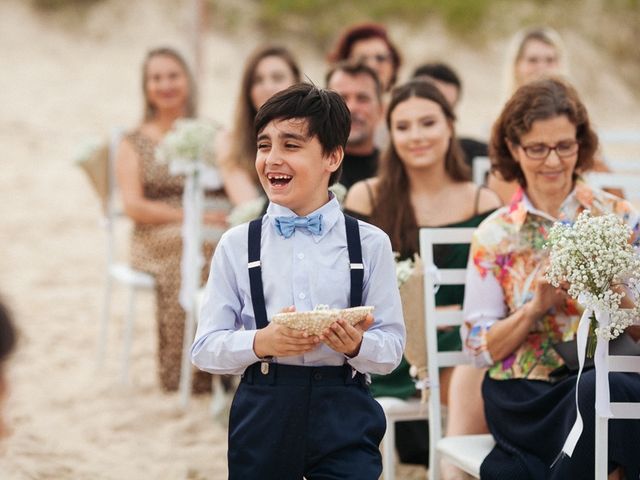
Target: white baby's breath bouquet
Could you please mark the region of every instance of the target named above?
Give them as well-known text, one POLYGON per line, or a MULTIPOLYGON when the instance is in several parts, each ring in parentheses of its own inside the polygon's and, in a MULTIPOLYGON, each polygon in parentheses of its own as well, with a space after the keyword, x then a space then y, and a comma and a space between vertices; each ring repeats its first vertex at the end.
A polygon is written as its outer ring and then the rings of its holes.
POLYGON ((412 274, 415 267, 415 262, 413 258, 407 258, 403 260, 399 260, 399 254, 395 252, 396 276, 397 282, 399 289, 410 278, 412 274))
POLYGON ((634 320, 640 313, 638 306, 624 310, 620 305, 627 290, 635 304, 640 283, 640 259, 629 241, 632 231, 619 217, 613 214, 592 217, 589 211, 583 211, 573 224, 558 222, 554 224, 550 231, 547 246, 550 252, 550 266, 546 275, 547 280, 556 287, 565 282, 569 284, 568 294, 579 301, 584 307, 593 311, 590 320, 589 337, 587 343, 587 357, 593 357, 597 340, 607 341, 618 337, 634 320), (607 326, 599 326, 595 312, 605 312, 611 320, 607 326))
POLYGON ((174 124, 171 130, 164 138, 158 146, 156 150, 156 158, 163 163, 191 164, 201 162, 210 165, 215 165, 214 144, 215 136, 220 127, 209 121, 198 119, 179 119, 174 124))

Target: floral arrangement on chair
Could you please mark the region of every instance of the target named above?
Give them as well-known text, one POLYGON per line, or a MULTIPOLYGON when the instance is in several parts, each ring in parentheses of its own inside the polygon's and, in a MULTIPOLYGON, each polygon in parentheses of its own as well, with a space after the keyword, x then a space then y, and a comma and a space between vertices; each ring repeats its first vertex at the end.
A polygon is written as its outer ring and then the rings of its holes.
POLYGON ((156 157, 160 162, 165 163, 189 164, 200 162, 210 165, 215 166, 214 144, 215 136, 219 129, 217 125, 211 122, 195 119, 179 119, 174 124, 171 130, 163 139, 156 149, 156 157))
POLYGON ((428 374, 425 321, 424 283, 423 262, 417 253, 414 257, 401 260, 396 257, 396 273, 397 281, 400 292, 403 312, 407 334, 404 356, 410 365, 410 375, 416 380, 416 388, 421 391, 421 401, 426 402, 428 398, 428 374))
POLYGON ((640 282, 640 258, 629 241, 632 231, 619 217, 613 214, 598 216, 592 216, 589 211, 584 211, 573 224, 558 222, 550 229, 547 247, 550 252, 550 266, 546 276, 547 280, 556 287, 565 282, 569 284, 568 294, 589 310, 589 334, 587 344, 587 357, 593 357, 598 339, 605 341, 617 338, 640 314, 640 307, 636 306, 629 309, 622 308, 621 303, 628 291, 635 301, 638 297, 640 282))

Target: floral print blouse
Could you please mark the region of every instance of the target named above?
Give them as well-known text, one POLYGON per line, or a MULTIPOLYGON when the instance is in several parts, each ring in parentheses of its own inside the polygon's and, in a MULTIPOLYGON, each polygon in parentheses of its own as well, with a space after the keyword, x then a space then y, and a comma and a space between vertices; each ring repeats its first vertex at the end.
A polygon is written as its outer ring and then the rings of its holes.
POLYGON ((534 208, 522 189, 517 192, 510 205, 498 210, 479 225, 473 237, 467 273, 464 307, 465 320, 461 333, 464 349, 477 367, 489 367, 489 377, 498 380, 523 378, 548 381, 550 372, 563 365, 563 361, 553 349, 552 344, 573 339, 580 319, 581 309, 575 300, 569 298, 563 306, 551 309, 535 323, 525 341, 509 356, 498 362, 493 361, 486 347, 486 334, 493 324, 516 311, 532 298, 531 285, 543 264, 547 252, 543 248, 550 228, 556 220, 573 222, 582 211, 588 209, 594 215, 616 213, 633 229, 633 240, 637 245, 640 231, 640 218, 629 202, 599 190, 594 189, 578 178, 575 188, 564 201, 560 210, 560 217, 556 219, 534 208))

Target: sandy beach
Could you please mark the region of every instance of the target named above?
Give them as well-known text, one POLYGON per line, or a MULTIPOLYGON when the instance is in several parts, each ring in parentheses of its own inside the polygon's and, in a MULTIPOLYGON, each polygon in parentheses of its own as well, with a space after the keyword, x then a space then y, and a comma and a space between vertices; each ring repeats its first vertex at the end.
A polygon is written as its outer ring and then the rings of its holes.
MULTIPOLYGON (((134 126, 141 114, 140 63, 147 48, 165 43, 186 50, 189 44, 187 12, 166 2, 112 0, 97 4, 80 26, 69 26, 56 16, 35 15, 28 2, 6 0, 0 3, 0 44, 3 58, 0 79, 0 143, 2 150, 0 181, 0 291, 14 312, 21 340, 8 372, 11 392, 5 410, 14 433, 1 444, 0 478, 14 480, 41 479, 69 480, 188 479, 226 479, 226 421, 209 413, 209 396, 193 398, 187 411, 181 411, 177 394, 163 394, 157 382, 155 348, 156 343, 153 298, 149 295, 140 296, 135 327, 130 384, 119 383, 124 295, 118 291, 115 298, 105 367, 97 371, 95 361, 105 270, 105 235, 100 226, 100 205, 82 172, 72 162, 74 150, 89 137, 104 137, 112 126, 134 126), (145 17, 143 30, 137 19, 145 17)), ((422 38, 393 26, 400 45, 406 40, 407 74, 423 57, 421 43, 429 34, 440 36, 429 44, 430 58, 442 57, 459 66, 466 85, 460 112, 462 132, 485 135, 501 99, 498 77, 505 43, 490 43, 481 53, 458 45, 437 26, 430 26, 422 38)), ((229 125, 243 59, 260 38, 249 35, 228 35, 210 32, 205 36, 201 113, 229 125)), ((576 82, 588 95, 586 101, 600 129, 637 129, 640 124, 640 105, 620 79, 608 74, 599 82, 589 78, 589 73, 576 69, 576 82)), ((321 55, 303 44, 296 51, 309 77, 322 85, 325 66, 321 55)), ((593 47, 571 33, 568 44, 576 49, 574 61, 594 55, 593 47)), ((399 470, 399 478, 420 478, 425 470, 407 467, 399 470)), ((120 252, 127 255, 126 227, 121 233, 120 252)), ((613 71, 603 58, 596 58, 603 71, 613 71)))

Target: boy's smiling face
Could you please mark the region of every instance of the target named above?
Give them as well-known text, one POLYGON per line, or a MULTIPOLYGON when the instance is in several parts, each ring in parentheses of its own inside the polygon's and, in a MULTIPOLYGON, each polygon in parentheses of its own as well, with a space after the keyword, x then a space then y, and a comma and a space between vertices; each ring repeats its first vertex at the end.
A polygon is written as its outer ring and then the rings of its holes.
POLYGON ((294 118, 285 120, 277 119, 269 122, 257 137, 256 169, 262 185, 270 201, 288 208, 298 215, 305 216, 318 209, 328 201, 328 184, 330 175, 340 167, 344 153, 340 147, 326 155, 317 136, 310 137, 308 133, 308 124, 306 119, 294 118))

